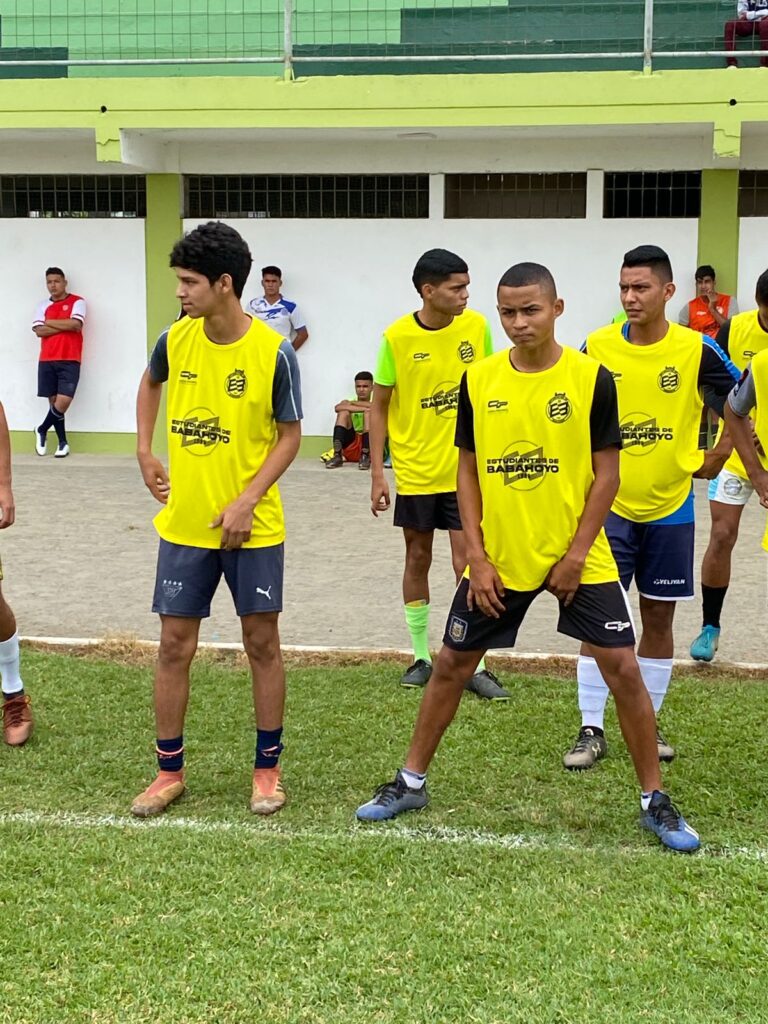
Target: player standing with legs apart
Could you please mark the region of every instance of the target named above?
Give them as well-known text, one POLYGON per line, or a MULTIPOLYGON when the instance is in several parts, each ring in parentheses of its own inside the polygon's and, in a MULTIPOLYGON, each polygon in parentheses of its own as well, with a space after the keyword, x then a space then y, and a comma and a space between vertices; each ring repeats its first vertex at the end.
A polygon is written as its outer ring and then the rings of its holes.
MULTIPOLYGON (((737 451, 733 451, 718 476, 710 482, 708 495, 711 515, 710 540, 702 563, 701 578, 702 604, 702 631, 692 644, 690 650, 691 658, 711 663, 717 650, 720 636, 720 618, 730 580, 732 551, 737 540, 742 513, 753 492, 746 469, 737 451)), ((717 336, 717 342, 741 372, 754 356, 768 348, 768 269, 758 277, 756 289, 757 309, 736 314, 722 326, 717 336)), ((718 443, 718 447, 725 443, 729 452, 732 443, 728 431, 724 431, 718 443)))
MULTIPOLYGON (((33 730, 33 721, 29 696, 25 693, 20 671, 19 639, 12 610, 5 600, 0 585, 0 677, 3 699, 3 739, 9 746, 22 746, 29 738, 33 730)), ((0 402, 0 530, 10 528, 15 520, 15 505, 12 490, 11 444, 4 409, 0 402)), ((0 582, 3 578, 2 566, 0 562, 0 582)))
MULTIPOLYGON (((726 456, 715 451, 703 453, 698 446, 703 400, 720 416, 723 403, 738 374, 723 352, 705 335, 666 320, 665 307, 676 292, 668 255, 657 246, 646 245, 626 252, 620 274, 620 294, 628 322, 606 326, 588 337, 584 350, 608 368, 616 383, 622 438, 620 486, 604 526, 626 590, 634 577, 639 593, 642 633, 637 652, 641 673, 658 716, 670 682, 674 649, 673 622, 676 601, 693 598, 694 508, 692 476, 711 478, 719 471, 726 456)), ((589 769, 608 752, 603 728, 608 689, 593 650, 585 643, 577 665, 578 699, 583 724, 573 747, 563 757, 568 770, 589 769)), ((658 733, 658 757, 671 762, 676 752, 658 733)))
MULTIPOLYGON (((458 581, 466 565, 466 552, 456 496, 457 457, 453 442, 460 379, 463 369, 493 352, 490 328, 483 315, 467 308, 469 277, 467 264, 458 256, 444 249, 432 249, 420 256, 411 279, 423 303, 420 310, 402 317, 384 331, 374 377, 374 393, 370 419, 371 463, 371 506, 374 517, 390 507, 389 487, 383 472, 383 454, 387 433, 397 489, 393 524, 403 530, 405 549, 403 592, 406 621, 413 645, 414 661, 401 678, 401 684, 409 689, 426 685, 433 668, 428 642, 430 599, 428 578, 436 529, 449 531, 454 572, 458 581)), ((476 672, 465 680, 468 690, 487 700, 509 700, 509 695, 481 660, 476 672)))
POLYGON ((459 451, 458 493, 469 563, 450 610, 442 648, 423 699, 404 768, 356 812, 359 819, 378 821, 427 805, 426 772, 442 736, 456 713, 464 681, 489 647, 512 647, 529 606, 546 589, 560 602, 558 631, 589 643, 615 698, 621 725, 641 787, 641 823, 671 849, 688 852, 698 849, 699 839, 663 791, 657 754, 654 712, 634 655, 634 633, 627 601, 602 525, 618 488, 620 435, 615 387, 607 370, 594 360, 557 343, 553 329, 564 308, 549 270, 537 264, 521 263, 509 269, 498 284, 498 306, 501 322, 514 347, 470 367, 462 378, 456 432, 459 451))
POLYGON ((247 245, 234 228, 209 221, 177 242, 169 258, 178 278, 177 294, 186 315, 160 336, 140 384, 137 405, 139 466, 148 489, 164 506, 154 520, 160 537, 153 610, 161 616, 161 635, 154 686, 158 772, 156 779, 132 804, 132 814, 143 817, 160 813, 185 790, 183 724, 189 693, 189 668, 196 650, 201 619, 210 615, 210 604, 223 573, 232 594, 252 675, 257 733, 251 811, 260 815, 276 812, 287 802, 278 764, 282 743, 285 678, 278 633, 278 615, 282 605, 284 520, 277 482, 297 455, 300 442, 301 397, 296 356, 289 342, 241 309, 240 298, 253 261, 247 245), (167 381, 169 473, 152 453, 151 442, 163 385, 167 381))

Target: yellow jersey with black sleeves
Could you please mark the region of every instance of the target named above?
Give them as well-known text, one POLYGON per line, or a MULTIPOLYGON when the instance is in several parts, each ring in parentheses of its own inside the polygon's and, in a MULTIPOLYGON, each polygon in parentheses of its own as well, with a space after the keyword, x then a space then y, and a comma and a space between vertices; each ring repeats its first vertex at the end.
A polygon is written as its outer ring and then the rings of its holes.
POLYGON ((622 439, 620 487, 612 509, 617 515, 635 522, 651 522, 671 514, 681 507, 690 494, 692 474, 703 464, 703 453, 699 448, 699 433, 703 401, 701 391, 706 387, 712 392, 715 411, 722 413, 723 400, 732 387, 736 375, 724 354, 712 340, 691 329, 670 322, 664 339, 649 345, 635 345, 630 340, 631 323, 609 325, 589 335, 584 349, 608 368, 616 384, 622 439))
MULTIPOLYGON (((727 337, 723 340, 727 341, 727 351, 731 360, 740 372, 744 371, 752 359, 759 353, 768 349, 768 333, 760 322, 757 309, 736 314, 728 323, 727 337)), ((734 449, 723 468, 747 480, 748 475, 738 452, 734 449)), ((718 335, 718 343, 723 347, 720 341, 722 330, 718 335)))
MULTIPOLYGON (((276 373, 286 344, 281 336, 254 318, 244 337, 229 345, 214 344, 205 334, 203 319, 182 318, 169 328, 165 342, 162 335, 148 367, 153 380, 167 380, 167 418, 170 490, 169 501, 153 520, 160 537, 172 543, 204 548, 220 547, 222 528, 210 528, 211 521, 249 486, 277 441, 274 402, 276 373)), ((251 538, 242 547, 255 548, 280 544, 286 535, 280 493, 275 483, 254 508, 251 538)), ((287 414, 285 418, 301 419, 300 406, 296 409, 297 379, 291 404, 297 415, 287 414)), ((286 371, 297 377, 296 366, 286 371)))
POLYGON ((414 313, 403 317, 385 329, 374 376, 375 384, 393 387, 388 414, 388 437, 397 490, 401 495, 425 495, 455 491, 458 460, 454 442, 459 383, 464 369, 493 352, 489 323, 481 314, 466 308, 447 327, 435 330, 424 327, 414 313))
MULTIPOLYGON (((539 373, 522 373, 512 367, 509 350, 501 351, 469 368, 461 383, 456 435, 456 446, 475 452, 482 502, 482 531, 485 551, 507 590, 530 591, 538 588, 571 545, 594 480, 592 451, 620 444, 615 388, 607 372, 593 359, 571 348, 563 348, 557 364, 539 373)), ((618 571, 602 527, 586 559, 581 582, 588 584, 617 581, 618 571)))

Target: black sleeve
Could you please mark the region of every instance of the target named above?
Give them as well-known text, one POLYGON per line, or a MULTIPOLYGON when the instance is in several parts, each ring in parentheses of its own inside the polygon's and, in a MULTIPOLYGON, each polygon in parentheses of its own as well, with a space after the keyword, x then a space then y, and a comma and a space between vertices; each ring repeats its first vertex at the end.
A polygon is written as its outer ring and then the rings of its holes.
POLYGON ((729 318, 719 329, 715 340, 721 349, 729 356, 729 340, 731 320, 729 318))
POLYGON ((590 416, 591 450, 596 451, 611 447, 622 448, 621 433, 619 423, 617 393, 613 378, 607 368, 601 365, 597 373, 590 416))
POLYGON ((473 409, 468 392, 466 371, 462 376, 460 383, 455 436, 455 446, 472 452, 476 451, 474 431, 474 416, 473 409))
POLYGON ((708 340, 703 342, 698 381, 704 403, 719 416, 723 416, 723 411, 726 398, 739 378, 738 371, 716 342, 713 344, 708 340))
POLYGON ((148 366, 150 378, 156 383, 167 382, 169 375, 169 368, 167 351, 168 331, 166 330, 159 337, 150 357, 148 366))

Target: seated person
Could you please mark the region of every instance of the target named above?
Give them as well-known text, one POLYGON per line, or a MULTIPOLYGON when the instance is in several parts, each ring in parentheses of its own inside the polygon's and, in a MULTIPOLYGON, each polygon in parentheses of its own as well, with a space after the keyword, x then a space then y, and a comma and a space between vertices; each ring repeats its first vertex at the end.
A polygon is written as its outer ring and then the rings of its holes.
POLYGON ((342 467, 345 461, 358 462, 359 470, 370 470, 369 418, 373 385, 373 374, 368 371, 361 371, 355 375, 355 388, 356 394, 353 399, 340 401, 335 407, 336 419, 333 435, 333 454, 326 462, 326 468, 331 469, 342 467))
POLYGON ((678 320, 681 325, 688 327, 712 338, 716 337, 719 330, 726 320, 738 313, 736 297, 717 292, 715 269, 710 265, 701 265, 695 272, 696 297, 689 302, 681 309, 678 320))
MULTIPOLYGON (((737 0, 737 16, 735 20, 730 20, 725 23, 724 35, 725 49, 732 52, 736 51, 736 35, 742 37, 759 35, 762 54, 761 63, 762 67, 768 67, 768 0, 737 0)), ((734 55, 727 58, 727 66, 738 67, 738 61, 734 55)))

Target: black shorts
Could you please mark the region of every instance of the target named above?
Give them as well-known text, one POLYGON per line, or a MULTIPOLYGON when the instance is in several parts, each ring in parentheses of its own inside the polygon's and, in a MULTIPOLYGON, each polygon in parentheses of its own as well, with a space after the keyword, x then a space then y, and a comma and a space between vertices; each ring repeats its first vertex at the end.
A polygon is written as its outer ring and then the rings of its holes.
POLYGON ((396 495, 393 522, 394 526, 424 532, 431 532, 436 529, 445 530, 462 530, 456 491, 425 495, 396 495))
POLYGON ((38 397, 50 398, 56 395, 64 395, 72 398, 75 394, 79 380, 81 364, 74 360, 60 360, 56 361, 39 361, 38 366, 38 397))
MULTIPOLYGON (((635 635, 626 593, 617 581, 597 584, 581 584, 570 605, 566 606, 561 603, 557 630, 561 633, 592 645, 605 648, 634 646, 635 635)), ((459 651, 474 651, 514 647, 519 629, 532 602, 544 590, 544 586, 532 591, 505 590, 503 600, 506 610, 497 619, 487 616, 476 608, 469 612, 466 601, 469 581, 464 577, 456 591, 448 617, 443 643, 451 649, 459 651)))

